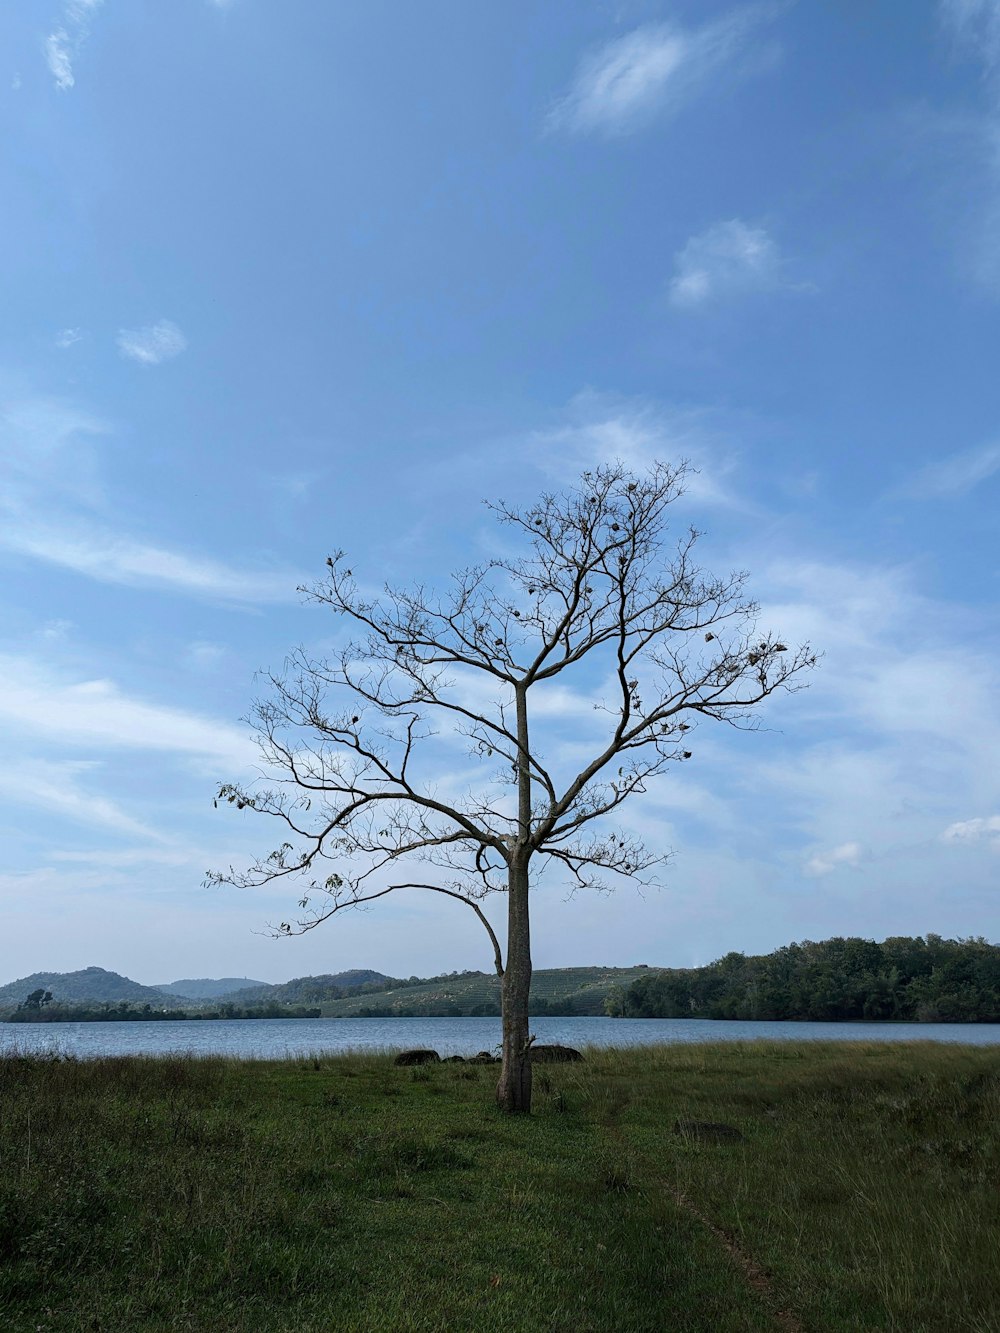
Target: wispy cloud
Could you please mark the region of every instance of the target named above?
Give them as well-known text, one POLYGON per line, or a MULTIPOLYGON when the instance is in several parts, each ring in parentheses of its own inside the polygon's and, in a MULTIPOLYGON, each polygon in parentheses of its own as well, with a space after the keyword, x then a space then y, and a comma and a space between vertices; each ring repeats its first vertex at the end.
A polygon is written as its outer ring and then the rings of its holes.
POLYGON ((1000 815, 986 817, 979 817, 953 823, 945 829, 942 838, 947 841, 977 841, 988 840, 993 843, 1000 849, 1000 815))
POLYGON ((641 471, 657 460, 687 458, 697 470, 689 479, 687 492, 693 499, 710 504, 741 504, 725 482, 736 464, 724 434, 708 412, 692 409, 670 409, 644 399, 586 391, 575 396, 566 409, 566 420, 552 427, 531 432, 524 450, 537 467, 562 479, 588 467, 618 461, 641 471))
POLYGON ((945 29, 961 48, 981 61, 990 76, 1000 71, 1000 0, 941 0, 940 13, 945 29))
MULTIPOLYGON (((13 520, 19 510, 32 501, 49 510, 65 502, 90 507, 100 502, 101 488, 97 475, 95 442, 110 431, 108 424, 98 416, 70 402, 55 398, 13 393, 5 401, 0 397, 0 450, 4 463, 0 476, 0 510, 5 509, 13 520)), ((0 524, 0 542, 6 534, 6 524, 0 524)))
POLYGON ((105 583, 169 589, 238 601, 287 601, 295 598, 295 575, 236 569, 205 556, 190 554, 136 541, 87 522, 74 521, 72 528, 35 519, 28 523, 12 523, 0 537, 0 542, 7 548, 51 564, 67 568, 105 583))
POLYGON ((182 659, 188 667, 198 671, 210 671, 216 669, 226 656, 226 650, 222 645, 208 641, 200 640, 191 643, 187 646, 182 659))
POLYGON ((73 65, 89 34, 93 16, 104 0, 68 0, 56 28, 46 38, 44 48, 48 66, 58 88, 65 91, 76 85, 73 65))
POLYGON ((0 547, 107 583, 158 588, 241 602, 274 602, 292 600, 301 578, 291 571, 234 567, 203 553, 178 551, 109 528, 100 461, 94 442, 110 431, 105 422, 70 404, 47 398, 21 398, 0 406, 0 446, 5 462, 5 475, 0 480, 0 547))
POLYGON ((59 89, 67 90, 75 85, 75 81, 72 66, 72 57, 75 52, 69 33, 61 26, 46 38, 45 48, 47 63, 59 89))
POLYGON ((613 137, 633 132, 661 114, 673 112, 707 88, 724 68, 731 83, 733 73, 758 69, 773 60, 776 48, 750 40, 761 25, 775 16, 775 6, 748 5, 694 29, 667 23, 643 26, 602 46, 581 61, 571 88, 551 109, 547 118, 548 129, 613 137))
POLYGON ((65 641, 76 627, 74 621, 67 619, 54 619, 46 622, 37 632, 37 637, 49 643, 56 643, 65 641))
POLYGON ((61 349, 67 349, 82 340, 83 335, 81 329, 77 328, 67 328, 60 331, 57 335, 55 341, 56 346, 61 349))
POLYGON ((750 226, 737 218, 721 222, 690 238, 675 257, 675 267, 669 290, 671 304, 680 309, 697 309, 726 297, 789 286, 784 274, 784 266, 776 243, 764 228, 750 226))
POLYGON ((158 864, 177 867, 184 866, 201 866, 206 858, 203 849, 152 847, 143 846, 123 849, 61 849, 49 851, 47 861, 82 865, 91 864, 103 867, 126 868, 144 864, 158 864))
POLYGON ((805 873, 811 877, 821 877, 832 873, 841 866, 857 867, 861 859, 862 851, 860 844, 852 841, 840 845, 827 852, 813 856, 805 865, 805 873))
POLYGON ((161 834, 129 816, 115 801, 87 789, 84 779, 101 765, 90 760, 54 761, 30 760, 12 761, 9 755, 0 770, 0 794, 6 803, 41 808, 52 814, 92 827, 96 825, 116 832, 160 840, 161 834))
POLYGON ((1000 87, 1000 0, 940 0, 939 12, 943 29, 954 54, 979 66, 983 91, 981 106, 971 117, 965 111, 960 118, 961 138, 956 140, 953 117, 939 117, 938 124, 948 129, 950 154, 962 163, 961 188, 954 193, 966 213, 960 262, 970 278, 990 295, 1000 296, 1000 87))
POLYGON ((948 499, 962 496, 1000 471, 1000 443, 991 443, 947 455, 922 469, 903 487, 903 493, 913 498, 924 499, 948 499))
MULTIPOLYGON (((788 708, 789 719, 799 730, 794 745, 773 740, 773 754, 751 768, 740 792, 745 809, 732 814, 743 821, 756 808, 772 840, 776 811, 791 837, 803 834, 802 870, 811 877, 831 876, 837 868, 854 867, 858 874, 844 878, 843 894, 897 894, 899 909, 916 919, 943 911, 946 852, 937 832, 960 820, 969 809, 997 809, 998 784, 993 760, 1000 743, 1000 681, 995 640, 977 610, 929 598, 916 587, 912 570, 801 562, 791 555, 773 566, 759 565, 755 586, 762 601, 761 624, 779 627, 787 643, 810 639, 825 655, 807 693, 788 708)), ((970 863, 970 886, 986 880, 986 865, 970 863)), ((744 823, 744 836, 749 843, 756 836, 744 823)), ((886 910, 872 903, 872 920, 886 910)), ((730 781, 720 770, 720 785, 730 781)))
POLYGON ((80 745, 110 749, 137 749, 203 757, 219 762, 224 772, 247 767, 256 752, 244 731, 206 716, 154 703, 128 694, 112 680, 104 678, 83 678, 56 671, 33 657, 0 655, 0 715, 10 732, 53 738, 62 746, 80 745))
POLYGON ((180 355, 188 346, 186 338, 176 323, 165 319, 136 330, 121 329, 117 337, 117 345, 122 355, 143 365, 156 365, 180 355))

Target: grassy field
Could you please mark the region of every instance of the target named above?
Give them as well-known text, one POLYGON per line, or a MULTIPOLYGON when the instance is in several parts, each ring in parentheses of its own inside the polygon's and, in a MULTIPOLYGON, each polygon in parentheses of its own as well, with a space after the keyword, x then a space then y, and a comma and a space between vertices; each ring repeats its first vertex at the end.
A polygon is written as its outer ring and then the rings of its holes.
POLYGON ((955 1046, 779 1043, 589 1052, 586 1064, 537 1068, 535 1116, 505 1120, 491 1105, 496 1069, 458 1063, 399 1070, 384 1056, 254 1063, 172 1058, 79 1062, 13 1055, 0 1060, 0 1330, 232 1330, 586 1330, 823 1331, 1000 1330, 1000 1051, 955 1046), (724 1122, 743 1136, 715 1141, 673 1131, 676 1119, 724 1122))

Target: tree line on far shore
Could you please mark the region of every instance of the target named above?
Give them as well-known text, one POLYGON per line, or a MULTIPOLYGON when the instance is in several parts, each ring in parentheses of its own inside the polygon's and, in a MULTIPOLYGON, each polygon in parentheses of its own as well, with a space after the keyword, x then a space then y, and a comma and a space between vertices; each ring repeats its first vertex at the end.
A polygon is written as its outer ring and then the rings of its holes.
POLYGON ((894 937, 881 941, 838 937, 819 942, 792 943, 762 957, 733 952, 701 968, 652 971, 626 988, 614 988, 606 1000, 606 1012, 615 1016, 634 1017, 833 1021, 870 1020, 921 1022, 1000 1022, 1000 947, 980 938, 948 940, 932 933, 924 937, 894 937))
POLYGON ((140 1005, 126 1001, 91 1004, 68 1004, 55 1002, 50 992, 40 988, 29 994, 15 1010, 0 1016, 4 1022, 25 1023, 124 1021, 172 1021, 218 1019, 319 1018, 322 1011, 317 1007, 293 1006, 274 1004, 258 1006, 240 1006, 225 1002, 212 1009, 183 1010, 173 1009, 155 1009, 148 1003, 140 1005))

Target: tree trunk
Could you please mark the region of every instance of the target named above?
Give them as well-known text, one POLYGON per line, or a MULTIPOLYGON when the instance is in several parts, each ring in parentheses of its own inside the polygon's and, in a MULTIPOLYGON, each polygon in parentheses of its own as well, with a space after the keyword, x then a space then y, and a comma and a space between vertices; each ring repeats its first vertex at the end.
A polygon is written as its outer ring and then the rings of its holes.
POLYGON ((509 1113, 530 1114, 532 1073, 528 1049, 529 995, 532 969, 531 964, 529 914, 529 863, 532 852, 530 762, 527 705, 527 686, 516 686, 517 742, 518 836, 508 861, 508 924, 506 965, 502 985, 503 1064, 497 1094, 498 1104, 509 1113))
POLYGON ((528 1052, 529 1022, 529 997, 532 968, 531 964, 528 898, 528 861, 517 858, 509 867, 507 959, 502 984, 502 1021, 503 1037, 501 1074, 497 1089, 497 1100, 502 1109, 509 1113, 531 1113, 532 1068, 528 1052))

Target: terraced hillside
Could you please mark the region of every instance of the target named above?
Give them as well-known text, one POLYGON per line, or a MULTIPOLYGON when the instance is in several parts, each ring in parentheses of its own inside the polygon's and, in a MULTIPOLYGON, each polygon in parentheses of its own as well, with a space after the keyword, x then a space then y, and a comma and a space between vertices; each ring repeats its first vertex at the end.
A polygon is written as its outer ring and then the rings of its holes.
MULTIPOLYGON (((374 1016, 424 1017, 499 1014, 500 984, 497 975, 477 972, 432 979, 326 1002, 321 1005, 324 1016, 339 1017, 374 1016)), ((645 965, 631 968, 586 967, 537 970, 532 979, 532 1013, 596 1015, 604 1013, 604 1001, 614 986, 626 987, 650 971, 645 965)))

